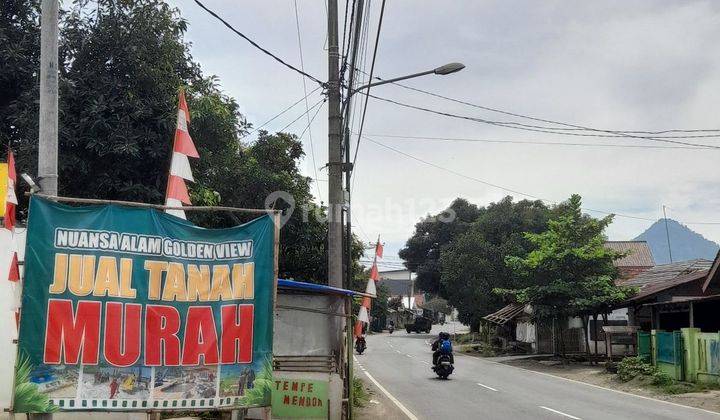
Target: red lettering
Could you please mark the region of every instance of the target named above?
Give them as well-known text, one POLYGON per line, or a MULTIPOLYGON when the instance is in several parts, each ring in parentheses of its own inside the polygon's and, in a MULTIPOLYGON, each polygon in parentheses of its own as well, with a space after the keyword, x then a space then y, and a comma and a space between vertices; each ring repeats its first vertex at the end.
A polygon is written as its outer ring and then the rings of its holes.
POLYGON ((292 382, 291 390, 293 391, 297 391, 298 389, 298 382, 292 382))
POLYGON ((82 345, 82 364, 98 364, 101 308, 101 302, 87 301, 78 301, 77 310, 73 315, 73 303, 69 300, 49 299, 48 304, 48 311, 45 335, 45 341, 44 364, 60 364, 64 357, 64 364, 77 364, 81 347, 82 345))
POLYGON ((180 362, 180 341, 177 335, 180 327, 180 316, 178 311, 174 307, 159 305, 146 305, 145 332, 146 339, 145 358, 145 365, 152 366, 177 366, 180 362))
POLYGON ((249 304, 223 306, 221 310, 222 323, 221 344, 221 363, 225 364, 246 363, 252 362, 252 343, 253 337, 254 305, 249 304))
POLYGON ((107 302, 106 307, 104 334, 104 355, 107 362, 112 365, 123 367, 130 366, 136 363, 140 356, 141 350, 141 318, 142 306, 138 304, 127 304, 125 307, 125 314, 123 319, 123 304, 118 302, 107 302))
POLYGON ((203 356, 204 364, 218 364, 217 334, 213 315, 212 308, 208 306, 196 306, 188 308, 185 332, 184 336, 182 362, 183 365, 196 365, 200 364, 200 356, 203 356))
POLYGON ((284 405, 288 405, 290 404, 290 400, 288 395, 285 395, 283 398, 283 403, 284 405))

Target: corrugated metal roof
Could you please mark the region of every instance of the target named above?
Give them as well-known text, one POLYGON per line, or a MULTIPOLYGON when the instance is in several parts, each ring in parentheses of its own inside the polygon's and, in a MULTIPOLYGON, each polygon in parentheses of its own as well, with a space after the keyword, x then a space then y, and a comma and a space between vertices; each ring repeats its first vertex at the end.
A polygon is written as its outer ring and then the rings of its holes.
POLYGON ((488 321, 501 325, 503 325, 517 316, 524 312, 525 304, 516 303, 512 303, 491 314, 482 318, 488 321))
POLYGON ((615 261, 614 264, 617 267, 652 267, 656 265, 650 249, 646 241, 606 241, 605 246, 615 251, 629 255, 615 261))
POLYGON ((706 277, 713 261, 701 259, 685 261, 660 265, 650 268, 634 277, 620 283, 622 286, 632 286, 640 288, 639 293, 630 300, 637 301, 664 290, 706 277))

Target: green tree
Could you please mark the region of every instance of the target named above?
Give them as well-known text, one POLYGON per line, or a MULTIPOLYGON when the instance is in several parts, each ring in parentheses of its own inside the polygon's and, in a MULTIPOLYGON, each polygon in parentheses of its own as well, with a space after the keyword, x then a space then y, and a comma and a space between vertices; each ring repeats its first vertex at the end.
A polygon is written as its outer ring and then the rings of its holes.
POLYGON ((436 297, 431 299, 422 305, 422 309, 429 309, 435 312, 442 313, 446 315, 450 314, 452 310, 451 306, 448 303, 448 301, 440 297, 436 297))
POLYGON ((459 320, 470 325, 473 331, 477 331, 482 317, 497 310, 506 303, 501 296, 490 292, 495 288, 511 288, 523 285, 522 280, 505 263, 505 256, 510 255, 523 255, 531 250, 531 242, 525 237, 524 232, 540 232, 545 229, 551 212, 542 202, 524 200, 514 203, 511 196, 480 210, 478 217, 465 232, 459 235, 442 249, 440 261, 442 268, 442 294, 452 306, 458 309, 459 320))
MULTIPOLYGON (((100 0, 90 6, 83 0, 63 4, 61 12, 59 64, 60 85, 59 120, 59 193, 67 196, 163 203, 176 120, 178 88, 185 87, 191 114, 190 131, 201 158, 191 160, 195 181, 189 185, 193 203, 200 205, 218 204, 235 207, 264 207, 266 196, 275 191, 286 191, 291 197, 296 209, 281 231, 280 276, 306 281, 327 282, 325 209, 315 206, 310 190, 310 179, 300 173, 298 164, 303 155, 301 142, 293 134, 260 132, 256 142, 247 145, 240 140, 250 125, 240 113, 237 103, 221 91, 216 78, 204 76, 189 52, 189 45, 182 39, 188 26, 177 10, 161 0, 100 0), (303 218, 303 206, 321 217, 303 218)), ((39 30, 38 1, 7 0, 0 10, 0 143, 11 145, 16 152, 18 172, 36 173, 39 30)), ((245 221, 250 217, 240 215, 187 213, 192 221, 207 227, 220 227, 245 221)), ((276 202, 279 209, 290 209, 290 202, 276 202)), ((354 250, 355 265, 360 254, 354 250)), ((21 202, 21 212, 26 209, 26 202, 21 202)))
MULTIPOLYGON (((617 270, 612 263, 623 255, 606 247, 604 231, 614 218, 610 216, 600 219, 595 219, 582 214, 580 195, 573 195, 562 208, 561 213, 549 221, 547 230, 540 233, 528 232, 524 235, 534 248, 530 253, 507 257, 506 262, 511 269, 526 282, 527 286, 508 290, 496 290, 500 293, 512 295, 518 302, 532 305, 534 318, 541 320, 554 319, 564 320, 573 316, 582 316, 585 336, 587 344, 587 315, 602 310, 608 310, 612 305, 629 297, 634 291, 629 288, 616 286, 613 281, 617 276, 617 270)), ((562 337, 562 327, 565 322, 557 322, 560 329, 558 337, 562 337)), ((564 344, 561 338, 560 345, 561 351, 564 355, 564 344)))
POLYGON ((416 288, 432 294, 441 294, 441 271, 440 256, 442 247, 450 242, 458 235, 467 230, 468 226, 479 216, 481 210, 476 206, 461 198, 456 198, 446 210, 436 215, 429 215, 416 224, 413 236, 408 239, 404 248, 399 251, 399 255, 405 262, 406 267, 416 273, 416 288))

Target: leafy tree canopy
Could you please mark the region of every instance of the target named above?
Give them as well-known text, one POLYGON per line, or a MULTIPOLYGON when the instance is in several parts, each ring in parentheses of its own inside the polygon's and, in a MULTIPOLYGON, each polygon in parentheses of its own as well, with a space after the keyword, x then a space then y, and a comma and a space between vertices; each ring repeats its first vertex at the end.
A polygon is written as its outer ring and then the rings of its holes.
MULTIPOLYGON (((178 88, 185 87, 191 114, 190 131, 201 158, 191 160, 195 181, 189 185, 193 203, 200 205, 218 204, 237 207, 264 207, 266 196, 276 190, 291 194, 296 209, 281 232, 280 275, 306 281, 326 282, 326 224, 316 217, 303 218, 302 207, 324 216, 324 209, 315 207, 310 189, 310 179, 300 173, 298 164, 304 153, 301 142, 293 134, 260 132, 257 141, 245 144, 241 138, 251 126, 240 113, 236 101, 222 92, 215 77, 204 76, 189 52, 189 46, 183 39, 187 26, 177 10, 161 0, 100 0, 91 7, 83 0, 64 5, 61 11, 59 60, 60 87, 59 114, 59 194, 67 196, 163 203, 176 118, 178 88)), ((18 172, 36 173, 38 125, 39 1, 6 0, 0 10, 0 144, 9 144, 16 151, 18 172)), ((237 215, 188 213, 191 220, 206 227, 220 227, 248 220, 237 215)), ((292 203, 278 199, 277 208, 289 209, 292 203)), ((21 213, 26 207, 26 202, 21 202, 21 213)), ((360 252, 354 251, 355 262, 360 252)))
POLYGON ((492 292, 493 288, 510 288, 522 285, 522 280, 505 263, 505 256, 510 255, 521 255, 530 251, 532 245, 523 232, 542 232, 546 227, 551 211, 542 202, 524 200, 514 203, 511 197, 507 197, 480 210, 478 217, 465 232, 460 234, 442 249, 440 261, 442 269, 441 274, 441 294, 448 299, 449 304, 457 308, 460 320, 471 325, 476 330, 482 317, 502 307, 505 303, 502 297, 492 292))
POLYGON ((512 295, 521 303, 532 304, 535 318, 543 318, 583 315, 605 311, 611 306, 629 297, 634 291, 630 288, 616 286, 613 282, 618 273, 612 262, 624 255, 603 246, 606 240, 604 230, 612 222, 612 216, 596 219, 584 216, 581 209, 581 199, 579 195, 573 195, 564 206, 561 213, 549 221, 547 230, 539 233, 528 232, 524 235, 534 248, 528 255, 508 256, 505 261, 510 269, 524 280, 527 286, 498 292, 512 295))
POLYGON ((414 234, 407 242, 405 247, 399 251, 399 255, 405 262, 406 267, 416 273, 416 288, 434 294, 440 293, 441 284, 440 279, 441 272, 440 261, 441 248, 448 243, 459 234, 467 230, 468 226, 477 218, 480 213, 478 207, 461 198, 457 198, 447 209, 438 215, 428 216, 416 224, 414 234))

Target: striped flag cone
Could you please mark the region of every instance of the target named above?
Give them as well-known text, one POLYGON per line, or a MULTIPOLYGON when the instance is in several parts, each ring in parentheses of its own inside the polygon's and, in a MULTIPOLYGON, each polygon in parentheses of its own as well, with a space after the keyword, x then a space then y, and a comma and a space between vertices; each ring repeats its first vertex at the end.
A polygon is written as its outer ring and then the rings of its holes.
MULTIPOLYGON (((190 119, 189 111, 183 89, 179 94, 179 101, 176 127, 169 175, 166 194, 166 206, 175 207, 182 207, 183 204, 192 205, 185 180, 186 181, 194 182, 194 179, 188 157, 200 158, 188 130, 190 119)), ((167 209, 166 213, 185 219, 185 212, 180 209, 167 209)))

